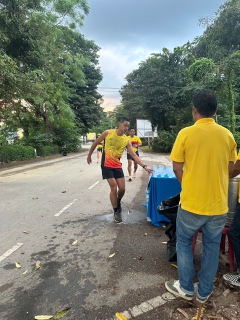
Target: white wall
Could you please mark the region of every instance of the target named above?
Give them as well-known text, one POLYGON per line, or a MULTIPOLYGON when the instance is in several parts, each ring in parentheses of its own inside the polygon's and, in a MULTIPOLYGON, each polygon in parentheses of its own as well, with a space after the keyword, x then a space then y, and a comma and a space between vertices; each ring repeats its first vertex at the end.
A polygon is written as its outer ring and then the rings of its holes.
POLYGON ((143 137, 150 137, 152 138, 153 136, 156 137, 158 136, 157 132, 157 128, 156 127, 153 133, 152 130, 152 126, 150 121, 142 119, 136 119, 136 123, 137 133, 136 133, 140 138, 143 137))

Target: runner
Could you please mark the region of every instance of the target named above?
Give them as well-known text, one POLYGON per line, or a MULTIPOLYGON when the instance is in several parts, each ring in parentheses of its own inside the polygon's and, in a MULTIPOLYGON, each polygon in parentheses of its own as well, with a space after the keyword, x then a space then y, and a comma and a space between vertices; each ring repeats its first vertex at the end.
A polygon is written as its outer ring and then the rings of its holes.
MULTIPOLYGON (((132 145, 132 149, 139 158, 138 147, 142 145, 142 142, 140 138, 136 135, 135 134, 135 130, 133 129, 130 130, 130 136, 129 134, 128 138, 132 145)), ((135 162, 129 153, 127 153, 128 165, 129 181, 132 181, 132 162, 134 161, 134 167, 133 178, 136 178, 136 173, 138 165, 136 161, 135 162)))
POLYGON ((101 167, 102 169, 102 175, 103 179, 107 179, 110 187, 110 200, 113 208, 114 214, 114 218, 115 222, 120 223, 122 222, 121 211, 121 200, 124 195, 125 191, 125 181, 124 174, 122 168, 122 164, 120 160, 125 149, 125 147, 133 159, 149 173, 153 170, 144 164, 141 160, 135 153, 132 148, 132 146, 125 133, 127 132, 130 124, 128 119, 125 117, 121 117, 118 125, 118 129, 112 129, 104 131, 95 141, 92 145, 89 151, 87 159, 87 163, 90 164, 92 163, 91 156, 99 142, 104 140, 104 146, 103 150, 101 167))
POLYGON ((103 148, 103 143, 105 142, 101 141, 97 146, 97 163, 100 163, 101 161, 102 152, 103 148))

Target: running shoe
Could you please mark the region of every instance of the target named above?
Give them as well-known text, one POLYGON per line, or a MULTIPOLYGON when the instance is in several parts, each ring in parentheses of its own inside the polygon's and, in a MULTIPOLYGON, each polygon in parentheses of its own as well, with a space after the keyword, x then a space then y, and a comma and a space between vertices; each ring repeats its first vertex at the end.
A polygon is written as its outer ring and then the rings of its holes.
POLYGON ((114 213, 114 221, 119 224, 120 223, 122 223, 121 212, 117 212, 119 211, 115 212, 114 213))

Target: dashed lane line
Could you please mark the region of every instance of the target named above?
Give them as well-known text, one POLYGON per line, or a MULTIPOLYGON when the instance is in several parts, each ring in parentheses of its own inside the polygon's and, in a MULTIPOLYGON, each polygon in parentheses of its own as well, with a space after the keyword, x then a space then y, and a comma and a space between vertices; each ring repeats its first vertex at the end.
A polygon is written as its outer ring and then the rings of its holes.
POLYGON ((62 213, 77 201, 77 199, 74 199, 72 202, 67 205, 62 209, 53 216, 60 216, 61 212, 62 213))
MULTIPOLYGON (((158 296, 154 298, 142 303, 139 305, 120 313, 127 319, 134 319, 143 314, 168 302, 168 301, 176 299, 171 293, 167 292, 168 293, 164 293, 162 296, 158 296)), ((112 319, 114 320, 118 319, 116 316, 112 319)))
POLYGON ((2 255, 0 257, 0 262, 2 261, 9 256, 15 251, 20 248, 23 244, 24 243, 17 243, 17 244, 7 251, 2 255))
POLYGON ((93 185, 88 188, 89 190, 95 187, 99 182, 98 180, 97 182, 93 184, 93 185))

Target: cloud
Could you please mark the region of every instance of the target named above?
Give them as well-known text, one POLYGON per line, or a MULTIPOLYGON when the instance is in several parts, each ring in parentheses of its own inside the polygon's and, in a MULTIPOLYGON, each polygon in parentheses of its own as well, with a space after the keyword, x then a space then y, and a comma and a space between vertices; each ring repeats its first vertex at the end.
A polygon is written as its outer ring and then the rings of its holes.
POLYGON ((119 105, 121 101, 121 97, 119 91, 121 87, 125 84, 125 78, 129 73, 138 68, 140 62, 146 60, 153 51, 140 46, 133 48, 129 51, 124 45, 120 44, 116 46, 107 46, 103 49, 100 50, 100 61, 101 69, 103 73, 104 77, 103 81, 99 84, 99 91, 103 96, 104 102, 102 105, 102 107, 113 110, 115 105, 119 105))
POLYGON ((90 8, 90 14, 85 18, 84 27, 79 31, 84 34, 86 39, 92 40, 101 48, 99 62, 104 77, 98 88, 105 88, 98 91, 104 96, 104 102, 102 106, 110 107, 112 102, 112 108, 120 103, 121 98, 118 89, 105 89, 108 88, 120 88, 124 85, 127 74, 138 68, 139 63, 146 60, 152 53, 159 53, 165 47, 172 51, 175 47, 183 45, 203 33, 204 28, 199 25, 199 19, 203 17, 213 17, 215 13, 224 0, 203 0, 199 1, 187 0, 109 0, 88 0, 90 8))

